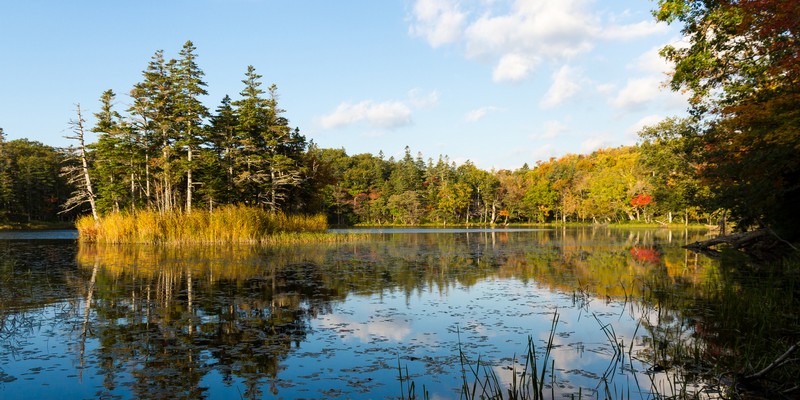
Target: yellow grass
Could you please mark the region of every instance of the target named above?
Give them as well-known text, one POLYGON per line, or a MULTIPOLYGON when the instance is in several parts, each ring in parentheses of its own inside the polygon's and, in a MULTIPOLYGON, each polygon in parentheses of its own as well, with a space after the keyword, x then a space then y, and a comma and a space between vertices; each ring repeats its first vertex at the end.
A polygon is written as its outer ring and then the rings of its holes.
POLYGON ((145 210, 134 213, 113 213, 103 216, 99 222, 95 222, 91 217, 82 217, 76 223, 80 240, 85 242, 108 243, 181 243, 185 244, 198 243, 279 243, 326 241, 324 232, 327 228, 327 221, 325 215, 286 215, 282 213, 271 213, 258 208, 231 205, 218 208, 212 212, 204 211, 162 213, 152 210, 145 210))

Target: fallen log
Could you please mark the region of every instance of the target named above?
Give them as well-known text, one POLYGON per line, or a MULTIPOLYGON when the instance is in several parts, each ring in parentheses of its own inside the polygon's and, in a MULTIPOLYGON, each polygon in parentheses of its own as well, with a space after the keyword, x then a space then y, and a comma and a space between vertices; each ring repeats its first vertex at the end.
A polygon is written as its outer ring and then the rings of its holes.
POLYGON ((783 354, 762 370, 752 374, 745 376, 744 379, 748 380, 752 380, 759 379, 773 370, 778 368, 793 361, 797 361, 797 359, 789 359, 793 352, 797 350, 800 346, 800 342, 798 342, 793 345, 783 354))
POLYGON ((763 229, 759 229, 757 230, 726 235, 722 235, 703 241, 698 241, 688 244, 682 247, 695 251, 699 251, 699 252, 712 250, 711 247, 721 244, 728 244, 735 248, 741 248, 754 241, 760 239, 768 234, 767 230, 763 229))

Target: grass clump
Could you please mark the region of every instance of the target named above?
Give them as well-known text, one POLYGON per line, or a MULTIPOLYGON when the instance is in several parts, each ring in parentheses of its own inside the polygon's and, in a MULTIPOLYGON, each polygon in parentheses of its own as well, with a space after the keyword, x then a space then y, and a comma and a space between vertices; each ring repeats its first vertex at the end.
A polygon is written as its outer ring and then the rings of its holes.
MULTIPOLYGON (((461 341, 459 335, 459 355, 462 380, 460 398, 468 400, 481 400, 485 399, 502 400, 542 400, 548 398, 555 398, 554 379, 555 362, 551 357, 551 352, 554 347, 554 340, 559 320, 558 311, 554 312, 547 343, 543 349, 536 350, 533 337, 529 335, 527 349, 524 358, 524 362, 519 365, 521 369, 517 369, 516 355, 512 366, 511 383, 507 386, 503 385, 490 364, 482 363, 479 356, 474 365, 470 362, 461 347, 461 341), (546 373, 551 375, 551 393, 545 393, 546 373)), ((403 369, 398 360, 398 365, 401 395, 402 399, 416 400, 418 398, 414 381, 410 378, 407 367, 403 376, 403 369)), ((431 397, 423 384, 422 398, 426 400, 431 397)))
POLYGON ((153 210, 143 210, 132 213, 111 213, 104 216, 98 221, 89 216, 83 217, 75 221, 80 241, 111 244, 128 243, 163 244, 195 244, 230 243, 251 244, 262 243, 266 244, 329 241, 325 233, 328 227, 326 218, 323 214, 313 215, 288 215, 281 213, 274 213, 252 207, 230 205, 218 208, 213 211, 173 212, 166 213, 153 210))

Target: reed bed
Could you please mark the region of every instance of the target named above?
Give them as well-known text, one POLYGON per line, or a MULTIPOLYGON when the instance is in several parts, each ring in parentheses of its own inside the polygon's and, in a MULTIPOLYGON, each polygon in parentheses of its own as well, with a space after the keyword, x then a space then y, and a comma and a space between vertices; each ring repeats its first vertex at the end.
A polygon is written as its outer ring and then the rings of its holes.
POLYGON ((323 214, 313 215, 288 215, 281 213, 272 213, 258 208, 234 205, 221 207, 213 211, 194 211, 190 213, 177 212, 165 213, 153 210, 144 210, 133 213, 113 213, 105 215, 98 222, 89 216, 78 219, 75 224, 81 241, 110 244, 132 243, 155 244, 277 244, 332 242, 338 240, 331 234, 325 233, 328 227, 326 218, 323 214))

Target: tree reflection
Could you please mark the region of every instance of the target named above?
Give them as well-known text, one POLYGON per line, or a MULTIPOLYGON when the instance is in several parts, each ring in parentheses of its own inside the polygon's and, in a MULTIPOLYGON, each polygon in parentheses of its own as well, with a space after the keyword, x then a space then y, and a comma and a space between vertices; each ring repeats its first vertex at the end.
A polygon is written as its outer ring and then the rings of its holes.
MULTIPOLYGON (((630 315, 640 320, 639 334, 625 342, 635 341, 632 356, 652 367, 695 374, 702 366, 693 360, 721 361, 742 356, 739 345, 746 341, 768 342, 764 337, 789 340, 797 335, 797 314, 785 310, 797 308, 797 295, 778 298, 769 291, 789 284, 747 285, 743 273, 681 249, 678 245, 699 239, 690 231, 580 228, 525 232, 481 231, 460 233, 376 234, 371 240, 358 243, 281 247, 176 247, 79 245, 75 264, 64 262, 64 251, 72 258, 74 247, 60 245, 58 252, 45 245, 8 246, 0 263, 5 280, 0 281, 2 340, 24 337, 24 319, 35 319, 38 312, 49 304, 59 304, 67 310, 59 316, 75 323, 75 356, 104 375, 98 397, 112 398, 124 393, 147 398, 209 398, 214 384, 234 387, 243 398, 258 398, 279 392, 287 359, 308 341, 315 318, 331 313, 350 296, 379 296, 401 294, 409 299, 423 291, 443 294, 491 279, 512 279, 564 293, 573 293, 577 308, 592 301, 624 302, 630 315), (763 316, 742 312, 738 298, 769 305, 763 316), (775 322, 775 315, 784 315, 782 329, 775 322)), ((758 360, 750 355, 747 360, 761 366, 768 356, 758 360)))
MULTIPOLYGON (((569 292, 580 286, 600 297, 641 296, 648 290, 645 278, 658 274, 671 278, 664 264, 690 260, 678 251, 659 249, 661 239, 653 233, 588 229, 531 232, 527 235, 491 232, 403 235, 384 234, 368 242, 339 245, 294 246, 268 249, 253 247, 151 247, 80 245, 77 260, 86 269, 102 266, 95 279, 94 308, 97 316, 92 331, 101 342, 98 356, 106 365, 105 389, 113 391, 119 372, 132 366, 133 392, 142 397, 176 396, 197 398, 204 396, 203 377, 213 371, 229 386, 237 379, 244 383, 243 397, 260 398, 267 383, 274 392, 282 361, 304 342, 310 328, 309 320, 330 312, 334 304, 351 294, 370 295, 399 290, 411 297, 415 291, 435 289, 444 294, 455 285, 469 286, 490 277, 514 278, 569 292), (603 238, 604 248, 597 252, 597 238, 603 238)), ((704 266, 684 264, 683 271, 694 271, 704 266)))
MULTIPOLYGON (((338 296, 335 292, 322 290, 321 279, 310 264, 280 265, 282 259, 264 258, 254 249, 191 248, 109 247, 85 246, 80 248, 78 259, 80 265, 102 265, 103 269, 98 278, 94 308, 97 315, 93 332, 101 342, 98 357, 116 366, 132 366, 134 380, 131 389, 137 396, 149 398, 170 397, 198 398, 205 396, 201 381, 212 369, 220 374, 225 384, 231 384, 235 375, 246 385, 242 396, 253 399, 261 396, 262 379, 276 379, 282 359, 305 339, 309 319, 330 308, 329 302, 338 296)), ((106 369, 106 389, 112 390, 120 367, 106 369)))

